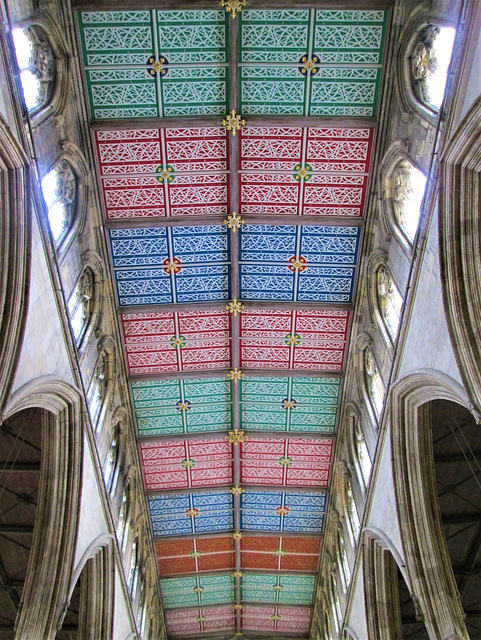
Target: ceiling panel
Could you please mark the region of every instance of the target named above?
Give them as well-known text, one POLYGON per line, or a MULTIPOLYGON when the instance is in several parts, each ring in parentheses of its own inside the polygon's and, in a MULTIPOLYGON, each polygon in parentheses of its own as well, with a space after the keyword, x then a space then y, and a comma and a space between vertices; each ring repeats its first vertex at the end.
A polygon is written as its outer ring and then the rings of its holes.
POLYGON ((289 491, 275 491, 247 490, 241 496, 241 528, 247 531, 293 532, 317 534, 322 533, 327 499, 327 492, 289 491))
POLYGON ((360 227, 324 226, 295 226, 245 225, 240 232, 240 297, 244 300, 265 300, 351 303, 352 298, 360 235, 360 227))
POLYGON ((334 378, 261 377, 247 376, 240 383, 240 412, 242 429, 296 432, 316 432, 324 434, 334 434, 336 424, 341 380, 334 378))
POLYGON ((122 316, 122 327, 129 374, 138 374, 230 368, 231 362, 230 316, 226 311, 193 311, 191 312, 173 312, 126 314, 122 316))
POLYGON ((276 10, 248 10, 241 13, 240 74, 240 102, 243 115, 256 114, 372 116, 376 114, 385 27, 386 14, 382 11, 276 10))
POLYGON ((242 629, 247 630, 277 631, 281 632, 304 633, 309 633, 311 617, 311 609, 308 607, 267 607, 250 605, 246 605, 242 612, 242 629))
POLYGON ((305 537, 265 536, 245 535, 241 541, 241 565, 243 569, 281 571, 317 572, 321 542, 320 537, 305 537))
POLYGON ((231 381, 224 377, 177 380, 161 380, 135 381, 131 383, 131 388, 138 433, 139 437, 176 435, 184 433, 202 433, 229 429, 232 425, 232 400, 231 381))
POLYGON ((235 631, 235 612, 232 606, 224 606, 222 607, 206 607, 173 611, 166 611, 166 617, 167 631, 170 636, 176 637, 182 635, 196 634, 202 632, 235 631))
POLYGON ((288 604, 301 605, 312 605, 313 601, 314 590, 316 582, 316 576, 306 575, 296 575, 262 574, 246 573, 241 579, 241 597, 244 602, 254 602, 288 604))
POLYGON ((226 113, 228 90, 227 34, 227 14, 223 11, 113 11, 79 13, 78 18, 91 114, 95 119, 153 117, 188 115, 210 115, 226 113))
POLYGON ((221 215, 226 216, 229 212, 227 131, 222 127, 192 128, 181 129, 156 129, 95 131, 95 138, 104 204, 107 220, 159 217, 176 217, 190 215, 221 215))
POLYGON ((241 366, 248 368, 284 369, 330 371, 342 371, 349 318, 349 312, 340 310, 311 311, 249 309, 241 313, 240 336, 241 366))
POLYGON ((197 573, 209 571, 235 570, 234 547, 234 541, 231 535, 225 536, 206 537, 187 539, 164 539, 155 541, 156 556, 160 575, 168 575, 186 573, 197 573))
POLYGON ((199 493, 168 493, 155 496, 148 496, 148 502, 154 537, 160 537, 187 534, 232 531, 234 524, 233 505, 233 495, 227 491, 204 491, 199 493))
POLYGON ((298 439, 251 437, 241 444, 241 482, 247 484, 256 484, 285 486, 328 487, 329 481, 334 440, 325 438, 298 439))
POLYGON ((230 296, 230 263, 229 236, 226 227, 214 225, 164 228, 133 228, 113 229, 109 230, 113 267, 118 298, 120 305, 135 305, 214 301, 227 300, 230 296))
POLYGON ((163 603, 166 609, 181 607, 203 606, 208 605, 234 603, 235 599, 235 580, 231 574, 225 574, 213 576, 200 576, 184 577, 165 579, 161 580, 163 603))
POLYGON ((242 215, 317 215, 359 217, 363 214, 372 141, 373 129, 359 128, 326 128, 252 127, 246 126, 240 133, 240 205, 242 215))
POLYGON ((146 486, 147 491, 153 491, 228 485, 233 483, 233 445, 226 441, 224 437, 216 437, 208 439, 182 440, 165 440, 153 442, 144 442, 140 444, 140 452, 146 486))

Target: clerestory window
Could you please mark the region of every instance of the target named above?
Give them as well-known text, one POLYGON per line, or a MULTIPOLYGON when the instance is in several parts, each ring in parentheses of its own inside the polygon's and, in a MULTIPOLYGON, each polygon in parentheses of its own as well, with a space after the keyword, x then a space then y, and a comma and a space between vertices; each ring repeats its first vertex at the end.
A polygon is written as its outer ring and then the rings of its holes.
POLYGON ((71 228, 75 218, 77 194, 77 180, 74 172, 70 164, 65 160, 60 160, 55 165, 45 176, 42 180, 42 191, 48 210, 48 219, 50 228, 56 245, 60 246, 71 228))
POLYGON ((438 111, 443 101, 450 61, 456 32, 454 28, 429 25, 420 32, 411 57, 411 79, 414 93, 418 101, 433 111, 438 111))
POLYGON ((52 96, 55 73, 55 61, 53 51, 46 36, 40 28, 34 27, 13 29, 12 33, 17 61, 20 71, 20 77, 25 101, 28 111, 33 115, 48 104, 52 96))
POLYGON ((426 176, 408 161, 403 159, 397 165, 392 174, 392 196, 393 206, 396 224, 409 243, 412 244, 417 231, 426 184, 426 176))

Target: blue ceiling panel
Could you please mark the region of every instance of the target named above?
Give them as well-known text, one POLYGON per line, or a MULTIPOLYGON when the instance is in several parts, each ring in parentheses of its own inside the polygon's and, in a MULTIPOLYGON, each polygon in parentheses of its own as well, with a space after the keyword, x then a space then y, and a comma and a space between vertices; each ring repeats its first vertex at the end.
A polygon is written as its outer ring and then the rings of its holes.
POLYGON ((160 228, 127 228, 110 230, 110 239, 117 293, 120 306, 136 305, 215 301, 227 300, 230 296, 230 264, 229 235, 226 228, 218 225, 160 228))
POLYGON ((148 502, 154 537, 172 536, 185 534, 232 531, 234 526, 234 508, 233 495, 227 491, 208 491, 200 493, 194 493, 163 494, 156 496, 148 496, 148 502))
POLYGON ((327 497, 327 492, 291 491, 245 491, 241 496, 241 526, 243 530, 258 531, 297 532, 322 533, 327 497))
POLYGON ((246 225, 240 231, 240 276, 241 298, 245 300, 269 300, 350 303, 352 298, 360 235, 360 227, 332 226, 290 226, 246 225))

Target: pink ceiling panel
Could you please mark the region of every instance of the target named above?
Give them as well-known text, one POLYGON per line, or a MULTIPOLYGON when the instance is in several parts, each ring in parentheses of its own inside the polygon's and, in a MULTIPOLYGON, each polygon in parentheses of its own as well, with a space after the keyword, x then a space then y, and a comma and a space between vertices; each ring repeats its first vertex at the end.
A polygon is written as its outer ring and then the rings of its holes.
POLYGON ((212 608, 208 607, 173 611, 166 611, 166 619, 168 634, 174 636, 180 636, 205 632, 224 631, 233 631, 235 627, 235 613, 232 606, 212 608))
POLYGON ((99 131, 95 132, 96 144, 106 215, 108 219, 124 219, 152 217, 175 217, 187 215, 228 215, 228 165, 227 134, 224 128, 208 127, 208 128, 99 131))
POLYGON ((241 314, 241 366, 247 368, 292 369, 300 370, 341 371, 343 366, 349 315, 348 311, 307 311, 261 310, 251 309, 241 314))
POLYGON ((311 616, 311 609, 306 607, 270 607, 246 605, 242 612, 242 629, 249 630, 284 631, 299 633, 308 633, 309 631, 311 616))
POLYGON ((294 486, 328 487, 334 440, 326 438, 305 439, 250 437, 241 446, 241 482, 248 484, 258 484, 294 486))
POLYGON ((242 214, 273 215, 316 215, 358 217, 362 216, 366 196, 367 180, 372 144, 372 129, 352 128, 303 128, 247 127, 242 130, 239 141, 240 155, 240 193, 242 214))
POLYGON ((157 442, 140 443, 140 451, 147 490, 158 490, 212 486, 220 486, 233 483, 233 458, 232 445, 222 437, 188 441, 176 440, 164 440, 157 442))
POLYGON ((195 311, 191 312, 172 312, 133 314, 122 315, 122 324, 125 350, 130 374, 140 374, 230 368, 231 362, 230 319, 228 313, 223 311, 195 311))

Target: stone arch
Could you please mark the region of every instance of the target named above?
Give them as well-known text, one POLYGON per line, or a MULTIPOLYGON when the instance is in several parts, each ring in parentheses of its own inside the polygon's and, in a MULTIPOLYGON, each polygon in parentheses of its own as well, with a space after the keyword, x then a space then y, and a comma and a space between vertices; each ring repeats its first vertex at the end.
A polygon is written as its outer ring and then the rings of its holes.
POLYGON ((62 619, 62 615, 69 598, 69 590, 78 528, 79 506, 82 478, 83 435, 82 414, 82 397, 77 389, 53 376, 44 376, 26 384, 13 394, 3 416, 4 420, 25 409, 38 408, 44 410, 44 443, 42 449, 42 465, 39 500, 27 575, 22 602, 24 603, 17 621, 16 636, 24 640, 53 639, 62 619))
POLYGON ((37 127, 46 120, 51 117, 59 117, 63 124, 63 113, 65 106, 68 93, 68 81, 69 61, 68 46, 61 30, 54 20, 47 13, 43 12, 34 14, 29 18, 15 24, 13 28, 19 28, 23 29, 34 28, 40 29, 45 35, 52 50, 54 58, 54 71, 55 75, 53 84, 52 93, 47 103, 30 115, 31 122, 33 127, 37 127))
POLYGON ((79 640, 112 640, 114 613, 114 599, 115 567, 113 546, 112 542, 115 537, 111 534, 106 533, 97 537, 87 548, 76 566, 71 578, 69 597, 70 599, 80 578, 79 632, 78 633, 79 640))
POLYGON ((464 613, 460 603, 443 532, 439 511, 433 507, 437 502, 433 457, 429 453, 429 430, 425 428, 427 403, 432 400, 448 400, 469 408, 469 401, 463 387, 443 373, 430 370, 420 370, 398 381, 392 386, 391 413, 393 474, 401 535, 410 587, 421 607, 426 627, 431 637, 458 640, 468 637, 464 620, 464 613))
POLYGON ((31 252, 31 225, 30 170, 27 157, 11 133, 9 128, 0 115, 0 189, 2 196, 0 203, 0 342, 0 415, 10 394, 16 371, 24 334, 27 316, 30 278, 31 252))
POLYGON ((377 531, 370 529, 364 529, 362 539, 366 620, 370 640, 402 640, 401 613, 397 583, 397 571, 400 555, 385 535, 379 536, 377 531))
POLYGON ((445 310, 451 340, 462 379, 476 412, 478 424, 481 420, 481 324, 479 320, 481 316, 481 209, 480 181, 481 169, 481 131, 479 127, 481 116, 481 98, 477 99, 461 123, 446 147, 441 162, 440 214, 440 251, 441 277, 445 310))

